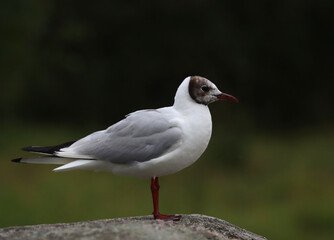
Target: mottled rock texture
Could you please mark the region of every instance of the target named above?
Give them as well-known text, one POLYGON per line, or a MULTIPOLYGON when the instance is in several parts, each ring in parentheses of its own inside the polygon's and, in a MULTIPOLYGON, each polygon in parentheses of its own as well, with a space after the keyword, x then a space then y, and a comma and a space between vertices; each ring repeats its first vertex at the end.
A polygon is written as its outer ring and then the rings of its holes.
POLYGON ((217 239, 228 240, 236 239, 245 240, 267 240, 265 238, 233 225, 223 220, 203 215, 191 214, 193 215, 183 215, 179 222, 157 220, 153 220, 151 216, 147 216, 122 218, 80 222, 73 223, 48 224, 29 226, 8 227, 0 229, 0 239, 16 240, 27 239, 33 240, 37 239, 50 240, 76 239, 95 240, 105 240, 109 239, 122 240, 134 240, 140 239, 151 240, 161 239, 166 240, 175 239, 184 240, 182 239, 193 240, 213 240, 217 239))

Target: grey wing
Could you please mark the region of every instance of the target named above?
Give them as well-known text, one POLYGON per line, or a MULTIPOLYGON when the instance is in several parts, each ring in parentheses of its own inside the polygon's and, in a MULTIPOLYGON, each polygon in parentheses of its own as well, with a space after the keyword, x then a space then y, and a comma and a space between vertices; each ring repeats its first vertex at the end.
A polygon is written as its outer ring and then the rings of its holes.
POLYGON ((124 119, 105 130, 96 132, 88 136, 77 141, 68 148, 62 149, 61 153, 69 153, 76 154, 79 156, 88 156, 87 158, 106 160, 116 163, 143 162, 160 156, 171 149, 172 147, 180 142, 182 135, 181 129, 171 124, 168 118, 157 110, 145 110, 131 113, 124 119))

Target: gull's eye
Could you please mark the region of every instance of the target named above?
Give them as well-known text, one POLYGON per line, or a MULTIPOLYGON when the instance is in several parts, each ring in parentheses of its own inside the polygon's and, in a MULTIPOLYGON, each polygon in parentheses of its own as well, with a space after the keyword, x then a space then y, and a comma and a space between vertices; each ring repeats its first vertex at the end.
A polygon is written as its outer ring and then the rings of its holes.
POLYGON ((202 85, 200 89, 204 92, 207 92, 211 89, 206 85, 202 85))

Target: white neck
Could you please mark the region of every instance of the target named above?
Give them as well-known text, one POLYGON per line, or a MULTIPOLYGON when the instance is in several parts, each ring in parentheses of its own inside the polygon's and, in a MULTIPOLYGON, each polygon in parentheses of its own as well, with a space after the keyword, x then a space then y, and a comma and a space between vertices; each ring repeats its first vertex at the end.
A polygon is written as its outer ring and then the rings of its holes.
POLYGON ((174 99, 174 104, 173 106, 176 110, 184 112, 193 111, 194 106, 198 108, 204 108, 208 109, 208 106, 201 104, 196 103, 191 97, 189 93, 189 85, 190 77, 186 77, 178 88, 174 99))

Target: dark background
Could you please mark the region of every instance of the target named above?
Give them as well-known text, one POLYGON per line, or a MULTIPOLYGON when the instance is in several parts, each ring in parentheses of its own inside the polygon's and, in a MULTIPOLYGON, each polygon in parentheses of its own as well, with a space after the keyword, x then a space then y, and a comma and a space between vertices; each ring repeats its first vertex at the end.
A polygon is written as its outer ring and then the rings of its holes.
POLYGON ((1 86, 0 105, 2 122, 14 119, 57 121, 72 123, 96 122, 109 125, 116 118, 136 109, 158 107, 172 104, 172 97, 179 83, 188 75, 200 75, 209 78, 224 90, 231 92, 239 98, 249 118, 256 124, 270 128, 283 129, 302 125, 330 123, 334 116, 332 109, 333 103, 333 21, 332 1, 215 1, 99 1, 86 3, 77 1, 34 1, 4 1, 1 5, 1 86))
MULTIPOLYGON (((11 165, 8 160, 19 156, 19 148, 26 145, 42 145, 55 144, 81 137, 95 130, 102 129, 121 119, 126 114, 139 109, 160 107, 172 105, 175 92, 182 80, 189 75, 200 75, 212 80, 221 90, 238 97, 240 104, 216 104, 211 106, 214 126, 214 135, 205 160, 201 161, 209 179, 218 166, 225 170, 215 174, 245 177, 239 188, 234 188, 236 196, 234 200, 254 192, 242 194, 251 182, 246 174, 259 177, 254 185, 267 182, 259 192, 271 192, 267 210, 253 208, 259 220, 241 214, 242 206, 246 206, 250 199, 240 202, 239 206, 230 206, 229 217, 217 208, 207 209, 207 201, 201 209, 198 204, 189 209, 190 213, 211 214, 229 220, 271 238, 296 239, 296 236, 324 239, 333 234, 334 218, 333 202, 334 194, 330 188, 333 178, 334 103, 333 32, 333 1, 328 0, 314 1, 301 0, 279 1, 217 1, 207 0, 185 1, 68 1, 21 0, 17 1, 0 1, 0 124, 3 134, 0 143, 3 174, 2 188, 7 189, 8 201, 14 212, 19 204, 23 212, 28 207, 21 203, 15 189, 8 180, 18 175, 17 169, 27 174, 34 170, 11 165), (280 208, 274 208, 271 220, 279 219, 287 225, 286 235, 276 229, 274 224, 260 216, 271 211, 279 202, 282 209, 298 209, 295 221, 289 214, 279 217, 280 208), (307 206, 301 207, 298 202, 310 197, 315 197, 307 206), (315 192, 300 192, 299 183, 306 189, 313 184, 315 192), (285 189, 298 182, 287 199, 285 189), (311 207, 323 205, 325 200, 329 207, 321 209, 311 207), (304 176, 295 181, 295 173, 304 176), (273 175, 277 176, 277 182, 271 182, 273 175), (237 208, 241 208, 240 212, 232 212, 237 208), (286 223, 289 218, 293 223, 286 223)), ((63 215, 58 218, 34 218, 34 214, 24 213, 10 220, 3 218, 1 222, 2 226, 79 220, 109 216, 81 215, 67 218, 63 215)), ((123 215, 146 214, 131 211, 123 215)), ((185 175, 192 179, 191 168, 185 175)), ((262 198, 260 194, 254 201, 260 203, 262 198)), ((174 207, 172 211, 182 211, 181 207, 174 207)), ((181 199, 169 199, 166 203, 181 199)), ((237 181, 232 176, 230 183, 237 181)), ((48 172, 45 168, 39 171, 48 172)))

